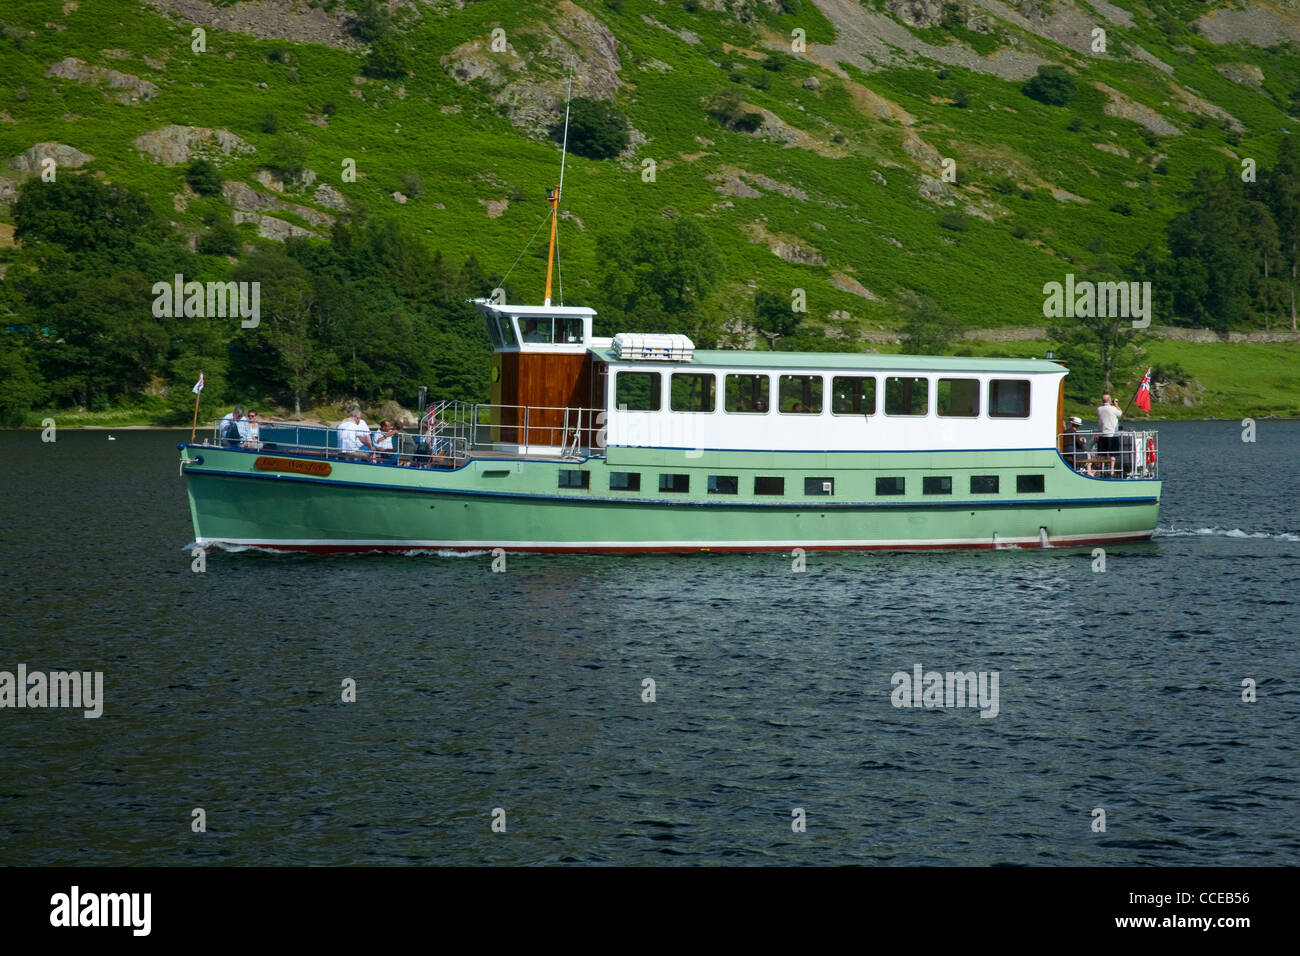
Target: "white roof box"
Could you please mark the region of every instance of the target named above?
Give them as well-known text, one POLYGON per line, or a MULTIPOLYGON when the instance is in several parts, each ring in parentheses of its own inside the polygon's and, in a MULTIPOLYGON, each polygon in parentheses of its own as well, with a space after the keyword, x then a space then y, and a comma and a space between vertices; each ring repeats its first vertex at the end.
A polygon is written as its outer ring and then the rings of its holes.
POLYGON ((619 333, 613 337, 613 347, 616 360, 692 361, 695 344, 686 336, 679 334, 633 333, 619 333))

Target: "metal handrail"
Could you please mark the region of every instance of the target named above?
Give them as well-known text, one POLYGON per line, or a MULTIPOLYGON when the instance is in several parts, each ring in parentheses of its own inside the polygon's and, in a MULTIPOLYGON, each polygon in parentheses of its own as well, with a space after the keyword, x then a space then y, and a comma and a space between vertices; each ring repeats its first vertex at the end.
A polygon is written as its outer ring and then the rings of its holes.
POLYGON ((423 467, 456 467, 479 454, 505 453, 549 458, 580 457, 603 446, 603 425, 599 422, 603 410, 586 408, 504 405, 442 401, 432 406, 415 431, 402 431, 392 436, 394 448, 375 451, 363 447, 358 451, 343 451, 340 446, 338 426, 312 425, 266 419, 260 420, 257 439, 252 438, 246 424, 242 432, 246 437, 237 441, 224 439, 220 433, 227 419, 212 419, 212 435, 204 444, 270 452, 277 451, 322 458, 423 467), (511 433, 514 441, 504 441, 501 432, 511 433), (558 418, 559 424, 548 423, 558 418))
POLYGON ((1057 437, 1057 447, 1066 463, 1079 472, 1088 476, 1130 479, 1159 479, 1159 455, 1158 434, 1157 430, 1137 430, 1121 429, 1112 436, 1105 436, 1094 430, 1060 433, 1057 437), (1071 450, 1067 441, 1073 438, 1084 438, 1084 451, 1071 450))

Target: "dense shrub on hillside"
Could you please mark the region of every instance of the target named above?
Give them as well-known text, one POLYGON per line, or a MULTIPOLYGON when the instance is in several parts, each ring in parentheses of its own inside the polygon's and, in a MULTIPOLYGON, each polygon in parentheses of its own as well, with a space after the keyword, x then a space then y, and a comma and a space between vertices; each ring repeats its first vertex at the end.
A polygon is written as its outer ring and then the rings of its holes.
POLYGON ((202 254, 217 255, 237 255, 240 250, 240 237, 237 229, 225 214, 217 214, 210 218, 208 231, 199 238, 197 245, 197 251, 202 254))
MULTIPOLYGON (((568 149, 577 154, 595 160, 611 158, 623 151, 630 142, 627 117, 609 103, 585 97, 575 97, 569 105, 568 149)), ((551 128, 551 134, 557 142, 562 141, 564 133, 564 126, 562 121, 551 128)))
POLYGON ((371 49, 361 70, 365 75, 376 78, 400 78, 412 72, 412 65, 409 55, 401 41, 391 34, 385 34, 372 41, 371 49))
POLYGON ((186 181, 191 188, 200 195, 217 195, 221 193, 222 185, 222 179, 217 169, 211 162, 201 159, 196 159, 188 165, 185 176, 186 181))
POLYGON ((749 133, 755 131, 763 124, 763 115, 757 112, 746 111, 738 96, 732 92, 727 92, 717 98, 714 105, 708 110, 708 115, 722 126, 741 132, 749 133))
POLYGON ((1036 76, 1027 81, 1021 89, 1024 94, 1047 105, 1062 106, 1069 101, 1074 92, 1076 84, 1076 79, 1061 66, 1040 66, 1036 76))

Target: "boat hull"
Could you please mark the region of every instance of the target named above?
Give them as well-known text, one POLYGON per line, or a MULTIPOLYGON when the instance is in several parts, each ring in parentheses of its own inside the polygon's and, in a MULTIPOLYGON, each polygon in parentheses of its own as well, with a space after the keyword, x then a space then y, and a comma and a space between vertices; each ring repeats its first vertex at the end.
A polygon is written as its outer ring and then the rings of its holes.
POLYGON ((733 552, 811 550, 984 549, 1005 547, 1082 546, 1147 539, 1155 529, 1160 493, 1159 480, 1098 480, 1073 473, 1053 449, 1003 452, 934 452, 923 457, 881 453, 791 455, 773 468, 771 454, 756 462, 743 453, 610 449, 607 457, 576 462, 476 459, 456 470, 421 469, 343 461, 285 455, 272 458, 249 451, 190 445, 182 448, 183 466, 197 545, 204 547, 249 546, 288 551, 343 552, 428 550, 558 552, 733 552), (756 471, 787 475, 786 485, 798 492, 808 474, 835 479, 835 496, 700 496, 710 473, 742 474, 740 486, 756 471), (651 486, 663 470, 689 475, 696 494, 609 491, 609 472, 636 469, 651 486), (883 497, 872 494, 874 475, 897 472, 919 491, 924 475, 951 476, 954 495, 883 497), (1044 474, 1043 492, 975 497, 962 493, 967 474, 999 474, 1002 489, 1014 488, 1017 473, 1044 474), (557 489, 560 470, 590 472, 586 489, 557 489))

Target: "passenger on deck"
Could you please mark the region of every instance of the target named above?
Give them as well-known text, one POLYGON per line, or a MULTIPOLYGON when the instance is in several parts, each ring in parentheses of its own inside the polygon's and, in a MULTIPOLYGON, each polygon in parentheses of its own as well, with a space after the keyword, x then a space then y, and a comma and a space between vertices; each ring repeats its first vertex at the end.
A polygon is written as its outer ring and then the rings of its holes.
POLYGON ((341 454, 374 460, 376 450, 371 438, 369 428, 361 416, 361 408, 353 406, 350 418, 338 425, 339 448, 341 454))
POLYGON ((246 418, 246 426, 247 438, 243 443, 243 447, 256 450, 261 448, 260 435, 260 424, 257 411, 249 411, 246 418))
POLYGON ((1097 409, 1099 432, 1097 440, 1098 451, 1101 455, 1113 458, 1110 470, 1114 471, 1114 461, 1119 458, 1120 442, 1117 432, 1123 412, 1119 407, 1118 400, 1114 399, 1108 393, 1103 395, 1101 404, 1097 409))
POLYGON ((381 460, 391 461, 395 459, 394 448, 394 436, 400 434, 400 430, 389 420, 385 419, 381 423, 379 428, 372 436, 373 445, 380 453, 381 460))
POLYGON ((237 405, 232 412, 223 417, 219 433, 224 446, 228 448, 235 448, 248 439, 248 428, 244 417, 245 413, 243 405, 237 405))
POLYGON ((1062 437, 1062 455, 1067 464, 1075 470, 1079 470, 1081 461, 1087 458, 1087 439, 1078 431, 1082 424, 1081 418, 1072 415, 1069 420, 1067 430, 1062 437))

